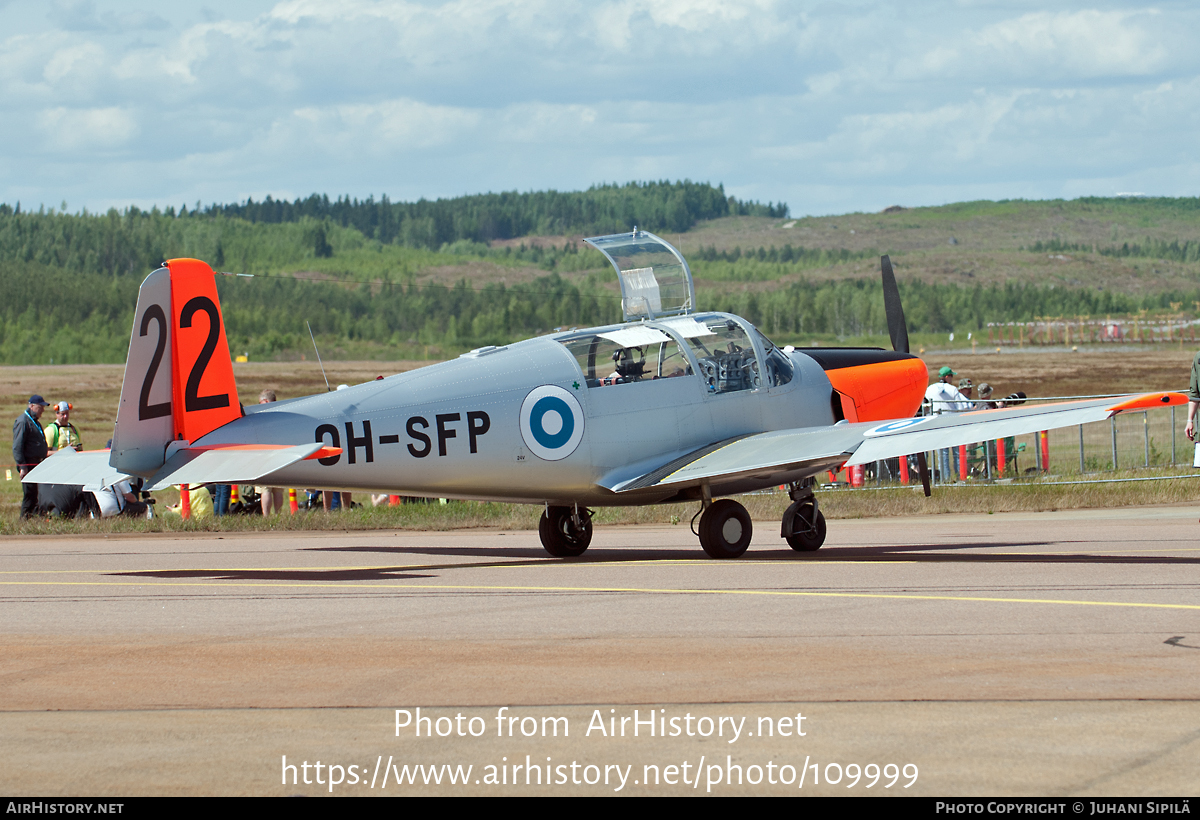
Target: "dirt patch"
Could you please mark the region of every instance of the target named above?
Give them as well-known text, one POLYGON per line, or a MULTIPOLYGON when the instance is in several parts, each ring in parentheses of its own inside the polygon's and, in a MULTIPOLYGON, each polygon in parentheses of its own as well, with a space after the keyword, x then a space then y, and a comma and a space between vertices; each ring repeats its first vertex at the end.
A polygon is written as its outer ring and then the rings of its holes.
POLYGON ((929 368, 930 382, 935 381, 940 366, 949 365, 958 372, 958 378, 969 377, 976 385, 985 381, 992 385, 997 397, 1021 390, 1031 397, 1086 395, 1187 389, 1191 363, 1195 351, 1188 348, 1157 346, 1147 349, 1131 346, 1086 346, 1077 352, 1038 350, 968 353, 930 353, 923 356, 929 368))

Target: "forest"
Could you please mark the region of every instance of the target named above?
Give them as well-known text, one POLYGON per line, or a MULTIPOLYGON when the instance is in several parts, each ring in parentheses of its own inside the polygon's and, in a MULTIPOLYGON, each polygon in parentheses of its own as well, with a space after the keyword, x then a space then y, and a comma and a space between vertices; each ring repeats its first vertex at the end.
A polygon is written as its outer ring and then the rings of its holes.
MULTIPOLYGON (((682 182, 601 186, 575 193, 492 194, 411 204, 315 197, 288 203, 271 201, 180 210, 136 209, 93 214, 0 205, 0 284, 7 296, 0 308, 0 360, 7 364, 121 362, 125 357, 139 281, 165 259, 184 255, 207 260, 219 271, 254 274, 253 278, 218 277, 231 352, 256 360, 297 357, 311 353, 308 325, 328 358, 441 359, 478 346, 507 343, 551 330, 620 321, 621 313, 615 278, 602 256, 565 232, 595 233, 671 224, 672 202, 682 201, 692 231, 749 216, 751 227, 776 226, 789 213, 786 205, 761 205, 726 197, 722 187, 682 182), (444 220, 443 242, 405 232, 402 225, 417 219, 444 220)), ((698 308, 744 315, 780 344, 883 342, 887 327, 877 278, 879 248, 814 247, 791 242, 756 246, 699 244, 687 255, 697 282, 698 308)), ((1032 282, 927 281, 917 274, 902 280, 902 294, 911 334, 980 330, 987 322, 1158 313, 1200 306, 1200 285, 1125 292, 1093 283, 1078 288, 1032 282)), ((1146 237, 1144 242, 1084 243, 1064 239, 1040 240, 1012 249, 1017 258, 1044 259, 1047 252, 1081 253, 1101 257, 1196 261, 1200 241, 1146 237)))

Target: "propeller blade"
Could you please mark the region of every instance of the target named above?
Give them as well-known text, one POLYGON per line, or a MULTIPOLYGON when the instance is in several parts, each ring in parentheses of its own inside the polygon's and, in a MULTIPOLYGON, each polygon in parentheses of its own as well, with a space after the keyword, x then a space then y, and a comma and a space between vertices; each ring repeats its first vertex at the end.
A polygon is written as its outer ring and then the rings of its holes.
POLYGON ((901 303, 900 296, 889 256, 885 255, 881 257, 882 280, 885 314, 887 319, 890 338, 895 351, 909 353, 909 342, 906 323, 901 303))

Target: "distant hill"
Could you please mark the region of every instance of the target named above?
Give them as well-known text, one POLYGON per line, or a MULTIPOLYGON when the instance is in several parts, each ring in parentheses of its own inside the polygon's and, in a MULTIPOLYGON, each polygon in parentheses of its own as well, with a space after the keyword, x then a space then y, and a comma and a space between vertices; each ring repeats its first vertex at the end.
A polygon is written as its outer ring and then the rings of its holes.
POLYGON ((878 276, 880 253, 892 255, 915 345, 983 329, 988 322, 1131 314, 1200 317, 1200 199, 1089 199, 1037 202, 978 202, 868 214, 788 218, 786 206, 737 201, 709 184, 662 182, 597 187, 583 193, 495 194, 407 204, 317 197, 286 203, 270 201, 187 210, 130 209, 99 214, 22 211, 0 204, 0 284, 8 298, 0 307, 0 363, 123 361, 137 286, 144 274, 172 256, 195 256, 224 271, 253 273, 257 278, 220 280, 231 347, 254 358, 297 357, 310 348, 304 321, 310 321, 326 355, 344 358, 441 358, 483 344, 500 344, 563 327, 619 320, 616 279, 600 254, 578 242, 578 236, 624 230, 635 224, 659 232, 682 249, 696 276, 699 307, 744 314, 780 343, 887 343, 878 276), (432 220, 433 233, 414 233, 419 220, 432 220))

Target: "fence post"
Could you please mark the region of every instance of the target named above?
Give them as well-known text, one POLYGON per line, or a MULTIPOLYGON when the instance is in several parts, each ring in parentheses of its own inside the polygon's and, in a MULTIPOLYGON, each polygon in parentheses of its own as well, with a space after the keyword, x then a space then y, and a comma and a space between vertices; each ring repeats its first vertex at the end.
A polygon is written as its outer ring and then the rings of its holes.
POLYGON ((986 439, 983 443, 984 454, 985 472, 987 480, 990 482, 993 478, 991 464, 990 442, 986 439))
POLYGON ((1080 471, 1081 475, 1086 472, 1084 450, 1084 428, 1082 424, 1079 427, 1079 455, 1080 471))
POLYGON ((1175 463, 1176 449, 1176 406, 1172 405, 1170 409, 1171 413, 1170 424, 1171 422, 1171 454, 1170 463, 1172 467, 1175 463))
POLYGON ((1117 434, 1115 424, 1115 415, 1110 418, 1111 437, 1112 457, 1112 471, 1118 471, 1117 443, 1117 434))
POLYGON ((1144 436, 1145 458, 1145 466, 1150 467, 1150 452, 1149 439, 1148 416, 1148 412, 1144 411, 1143 416, 1144 436))

